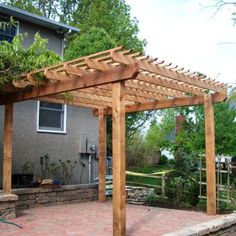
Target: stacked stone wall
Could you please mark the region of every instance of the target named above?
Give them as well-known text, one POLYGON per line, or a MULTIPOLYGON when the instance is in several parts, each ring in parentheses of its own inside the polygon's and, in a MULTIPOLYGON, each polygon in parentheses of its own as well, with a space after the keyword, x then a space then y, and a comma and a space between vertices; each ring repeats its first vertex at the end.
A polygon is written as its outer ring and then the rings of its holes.
POLYGON ((5 219, 11 219, 16 217, 16 201, 18 200, 18 196, 13 194, 0 194, 0 218, 5 219))
POLYGON ((145 201, 148 196, 154 194, 154 189, 152 188, 142 187, 126 186, 127 199, 127 203, 132 204, 142 205, 145 204, 145 201))

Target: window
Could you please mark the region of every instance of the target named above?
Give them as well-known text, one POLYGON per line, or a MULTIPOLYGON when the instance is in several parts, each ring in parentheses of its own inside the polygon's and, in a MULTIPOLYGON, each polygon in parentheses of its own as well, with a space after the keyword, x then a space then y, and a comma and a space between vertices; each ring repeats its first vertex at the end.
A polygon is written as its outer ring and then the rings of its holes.
POLYGON ((6 41, 11 42, 16 35, 17 33, 17 28, 16 24, 8 24, 9 20, 9 19, 0 16, 0 41, 6 41))
POLYGON ((66 117, 67 109, 66 105, 61 104, 51 103, 39 101, 38 103, 37 114, 37 131, 40 132, 64 133, 66 133, 66 117))

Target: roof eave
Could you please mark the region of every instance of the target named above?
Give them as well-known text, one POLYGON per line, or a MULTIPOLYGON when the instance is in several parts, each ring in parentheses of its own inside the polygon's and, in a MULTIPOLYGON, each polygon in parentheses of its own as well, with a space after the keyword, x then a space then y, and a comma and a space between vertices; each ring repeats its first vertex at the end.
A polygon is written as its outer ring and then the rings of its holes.
POLYGON ((56 30, 57 31, 63 31, 63 33, 66 33, 70 31, 74 32, 78 32, 80 31, 78 28, 54 21, 42 16, 36 15, 38 14, 31 13, 21 9, 10 6, 6 6, 6 5, 0 3, 0 13, 7 15, 13 16, 17 20, 24 20, 41 26, 56 30))

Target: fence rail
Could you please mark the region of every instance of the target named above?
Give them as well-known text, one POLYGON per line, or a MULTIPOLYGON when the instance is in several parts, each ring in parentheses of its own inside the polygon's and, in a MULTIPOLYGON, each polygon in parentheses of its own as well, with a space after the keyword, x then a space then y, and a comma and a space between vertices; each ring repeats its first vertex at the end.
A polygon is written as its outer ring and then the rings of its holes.
MULTIPOLYGON (((155 188, 161 189, 161 196, 164 197, 165 197, 165 189, 166 185, 167 173, 169 173, 173 171, 172 168, 171 170, 165 171, 156 172, 148 174, 144 173, 133 172, 131 171, 126 171, 126 176, 132 176, 148 178, 155 179, 160 179, 161 181, 156 184, 151 184, 141 183, 134 181, 126 181, 127 184, 137 185, 139 186, 155 188)), ((113 186, 112 179, 112 175, 107 175, 106 178, 106 195, 112 195, 113 186)), ((99 178, 97 178, 96 177, 95 182, 99 182, 99 178)))
POLYGON ((165 193, 166 179, 166 174, 173 171, 174 170, 167 170, 169 171, 164 171, 147 174, 145 173, 131 172, 133 171, 126 171, 126 175, 128 176, 132 176, 148 178, 157 179, 161 179, 161 183, 159 184, 153 185, 148 184, 144 184, 133 181, 127 181, 127 183, 135 184, 136 185, 140 185, 148 187, 152 187, 161 189, 161 196, 164 197, 165 197, 165 193))

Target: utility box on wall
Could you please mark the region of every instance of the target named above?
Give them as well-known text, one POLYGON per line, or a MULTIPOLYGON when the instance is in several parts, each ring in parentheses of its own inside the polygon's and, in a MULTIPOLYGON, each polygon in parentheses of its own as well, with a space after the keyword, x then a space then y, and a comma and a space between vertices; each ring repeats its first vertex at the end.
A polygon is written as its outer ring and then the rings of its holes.
POLYGON ((87 134, 83 133, 82 132, 79 136, 79 148, 78 153, 84 154, 87 153, 87 134))
POLYGON ((92 141, 87 138, 87 134, 85 133, 81 133, 79 136, 79 149, 78 153, 83 154, 92 154, 96 153, 97 149, 97 147, 94 141, 92 141))
POLYGON ((96 153, 97 150, 95 149, 97 149, 96 146, 95 142, 93 141, 87 140, 87 152, 88 154, 92 154, 96 153))

